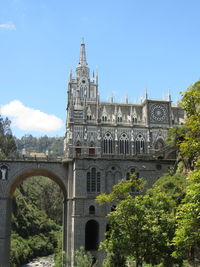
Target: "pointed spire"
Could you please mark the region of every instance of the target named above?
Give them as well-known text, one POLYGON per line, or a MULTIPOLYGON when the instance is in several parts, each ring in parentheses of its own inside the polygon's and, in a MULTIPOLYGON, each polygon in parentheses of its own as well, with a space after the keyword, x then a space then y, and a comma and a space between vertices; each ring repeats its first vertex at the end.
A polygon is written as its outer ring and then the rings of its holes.
POLYGON ((127 94, 126 96, 126 104, 128 104, 129 100, 129 96, 127 94))
POLYGON ((69 77, 69 81, 73 80, 72 79, 72 67, 70 67, 69 77))
POLYGON ((169 88, 168 95, 168 100, 171 101, 171 90, 169 88))
POLYGON ((96 68, 96 84, 98 84, 98 68, 96 68))
POLYGON ((84 64, 84 66, 87 65, 86 56, 85 46, 84 39, 82 39, 82 41, 80 51, 80 57, 79 64, 83 66, 84 64))
POLYGON ((145 94, 145 99, 148 99, 148 92, 146 87, 145 94))

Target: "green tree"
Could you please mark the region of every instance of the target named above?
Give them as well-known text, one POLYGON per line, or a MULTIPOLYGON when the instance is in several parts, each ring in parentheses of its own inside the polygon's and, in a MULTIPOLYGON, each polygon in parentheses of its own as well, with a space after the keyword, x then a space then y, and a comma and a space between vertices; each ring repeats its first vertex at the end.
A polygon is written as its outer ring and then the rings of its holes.
POLYGON ((16 146, 14 138, 10 127, 11 121, 7 118, 3 119, 0 114, 0 159, 11 158, 12 158, 16 156, 16 146))
POLYGON ((200 266, 197 264, 200 260, 200 161, 198 161, 196 168, 189 176, 189 184, 186 191, 186 195, 178 209, 177 218, 177 229, 175 234, 174 243, 176 247, 176 250, 173 255, 178 258, 184 258, 188 260, 193 266, 200 266))
POLYGON ((123 180, 117 185, 113 187, 113 191, 109 194, 103 194, 97 197, 97 201, 101 204, 110 203, 117 203, 116 209, 108 215, 109 221, 109 230, 107 239, 100 245, 113 258, 111 266, 123 266, 122 263, 127 256, 132 256, 135 260, 137 267, 141 266, 145 263, 158 264, 162 261, 167 266, 172 266, 173 258, 170 256, 173 251, 173 247, 170 242, 174 236, 175 226, 174 214, 173 213, 174 201, 167 195, 158 190, 158 188, 151 190, 145 195, 134 195, 132 189, 135 188, 142 190, 143 183, 141 183, 141 179, 136 180, 134 175, 129 181, 123 180))
POLYGON ((187 89, 186 91, 183 95, 182 101, 181 103, 185 111, 187 116, 185 122, 186 133, 183 142, 181 142, 180 147, 180 153, 188 169, 194 168, 195 163, 200 156, 200 81, 197 81, 194 85, 187 89))

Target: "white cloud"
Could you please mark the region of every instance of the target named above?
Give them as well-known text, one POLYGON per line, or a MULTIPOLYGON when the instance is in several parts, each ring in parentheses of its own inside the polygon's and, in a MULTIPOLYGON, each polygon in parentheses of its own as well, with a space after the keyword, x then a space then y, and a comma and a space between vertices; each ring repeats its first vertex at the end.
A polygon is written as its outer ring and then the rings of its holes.
POLYGON ((0 30, 2 28, 3 29, 12 30, 16 30, 16 27, 14 23, 10 21, 2 24, 0 24, 0 30))
POLYGON ((56 115, 51 115, 29 107, 23 105, 20 101, 16 100, 13 100, 15 101, 11 101, 9 104, 3 105, 0 109, 0 114, 4 116, 8 116, 11 120, 13 126, 19 128, 20 130, 27 131, 48 132, 52 132, 60 130, 63 124, 61 119, 55 116, 56 115))

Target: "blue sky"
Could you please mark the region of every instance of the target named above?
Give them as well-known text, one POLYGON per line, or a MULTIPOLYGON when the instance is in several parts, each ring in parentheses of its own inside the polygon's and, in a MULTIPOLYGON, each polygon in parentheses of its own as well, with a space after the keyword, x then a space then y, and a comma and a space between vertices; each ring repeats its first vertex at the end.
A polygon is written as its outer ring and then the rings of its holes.
POLYGON ((173 99, 175 103, 182 92, 199 78, 200 46, 200 19, 199 15, 200 0, 189 0, 107 0, 95 1, 87 0, 83 1, 79 0, 72 1, 68 0, 1 0, 0 5, 0 98, 1 114, 7 115, 13 121, 12 126, 13 133, 18 136, 30 133, 37 137, 46 134, 50 136, 64 136, 65 126, 67 94, 66 95, 68 75, 71 66, 74 71, 78 62, 80 46, 83 36, 86 44, 87 58, 91 71, 98 68, 99 76, 99 87, 102 100, 108 100, 113 93, 116 101, 125 101, 125 96, 129 94, 130 102, 137 101, 144 93, 146 87, 151 98, 162 98, 167 95, 170 88, 173 99), (17 119, 12 113, 19 113, 17 119))

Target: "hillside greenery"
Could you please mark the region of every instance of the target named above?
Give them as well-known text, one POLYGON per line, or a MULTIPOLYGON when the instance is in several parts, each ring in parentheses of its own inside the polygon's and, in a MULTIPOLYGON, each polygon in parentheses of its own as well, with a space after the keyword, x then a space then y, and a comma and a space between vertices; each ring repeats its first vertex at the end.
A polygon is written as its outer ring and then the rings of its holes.
POLYGON ((48 152, 48 156, 49 158, 53 158, 62 157, 63 155, 63 142, 64 138, 62 137, 52 137, 44 136, 36 138, 31 135, 26 135, 20 138, 21 139, 15 138, 15 140, 16 144, 19 155, 22 154, 22 150, 24 149, 27 156, 32 152, 40 153, 44 153, 45 154, 47 150, 48 152))

